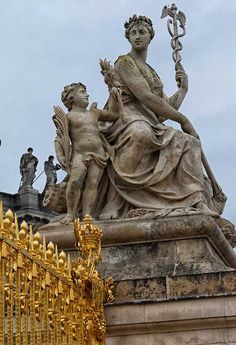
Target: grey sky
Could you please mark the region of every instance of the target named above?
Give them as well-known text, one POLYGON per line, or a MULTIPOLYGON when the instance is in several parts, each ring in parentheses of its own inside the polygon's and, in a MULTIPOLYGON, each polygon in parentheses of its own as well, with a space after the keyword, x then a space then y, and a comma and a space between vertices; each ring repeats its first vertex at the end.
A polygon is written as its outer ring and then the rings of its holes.
MULTIPOLYGON (((86 84, 90 95, 90 102, 98 101, 100 108, 104 105, 107 95, 107 90, 99 70, 98 60, 105 57, 114 62, 118 56, 128 52, 130 46, 124 37, 123 22, 135 13, 147 15, 152 19, 157 34, 150 46, 148 61, 158 72, 165 86, 165 93, 171 96, 175 91, 174 68, 171 56, 170 38, 166 28, 166 20, 161 20, 160 16, 164 1, 146 0, 118 0, 114 1, 102 0, 9 0, 1 3, 0 23, 1 73, 0 93, 1 97, 0 110, 1 117, 0 136, 2 143, 0 150, 0 191, 12 193, 17 192, 20 180, 19 167, 19 159, 29 146, 34 147, 34 153, 39 159, 38 175, 43 169, 43 163, 50 154, 54 154, 53 144, 55 129, 51 119, 53 105, 60 104, 60 94, 65 84, 76 81, 80 81, 86 84)), ((236 0, 179 0, 176 5, 187 15, 187 34, 183 39, 183 64, 189 76, 189 92, 183 105, 181 111, 190 118, 201 138, 204 150, 219 182, 228 196, 228 202, 223 216, 236 223, 235 205, 236 201, 235 191, 236 169, 236 135, 235 131, 236 91, 235 83, 236 77, 236 0)), ((34 186, 42 192, 46 177, 41 176, 34 186)))

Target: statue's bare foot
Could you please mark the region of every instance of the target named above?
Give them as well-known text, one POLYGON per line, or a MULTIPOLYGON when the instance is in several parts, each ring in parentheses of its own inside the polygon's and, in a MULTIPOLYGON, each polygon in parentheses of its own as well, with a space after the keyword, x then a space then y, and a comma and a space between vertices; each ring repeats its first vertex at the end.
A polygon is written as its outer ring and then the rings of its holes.
POLYGON ((68 224, 72 222, 74 219, 73 215, 69 213, 67 213, 65 217, 61 220, 60 219, 60 223, 64 224, 68 224))
POLYGON ((202 202, 198 202, 195 206, 197 209, 201 210, 204 214, 215 218, 219 218, 220 216, 217 212, 210 210, 206 204, 201 201, 202 202))
POLYGON ((57 216, 55 216, 55 217, 50 219, 49 223, 54 223, 59 222, 63 219, 65 218, 66 214, 64 213, 65 214, 61 214, 57 216))
POLYGON ((106 210, 108 211, 104 211, 101 215, 100 213, 99 219, 103 220, 110 219, 117 219, 118 217, 118 212, 115 210, 106 210))

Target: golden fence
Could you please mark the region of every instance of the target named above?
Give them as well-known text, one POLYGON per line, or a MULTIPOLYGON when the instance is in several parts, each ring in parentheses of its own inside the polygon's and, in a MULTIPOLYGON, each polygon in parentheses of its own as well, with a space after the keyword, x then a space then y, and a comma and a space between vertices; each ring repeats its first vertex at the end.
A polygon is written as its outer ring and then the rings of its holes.
POLYGON ((102 231, 91 223, 91 219, 87 216, 81 226, 78 218, 74 223, 76 241, 80 254, 75 262, 71 262, 70 258, 62 250, 59 254, 56 246, 51 241, 46 245, 45 237, 41 242, 41 236, 37 231, 34 235, 32 229, 24 220, 19 227, 17 217, 9 209, 4 216, 2 203, 0 206, 0 345, 6 344, 11 345, 26 345, 30 344, 45 345, 101 345, 105 344, 104 300, 113 301, 112 290, 113 282, 112 277, 103 282, 95 265, 100 261, 101 241, 102 231))

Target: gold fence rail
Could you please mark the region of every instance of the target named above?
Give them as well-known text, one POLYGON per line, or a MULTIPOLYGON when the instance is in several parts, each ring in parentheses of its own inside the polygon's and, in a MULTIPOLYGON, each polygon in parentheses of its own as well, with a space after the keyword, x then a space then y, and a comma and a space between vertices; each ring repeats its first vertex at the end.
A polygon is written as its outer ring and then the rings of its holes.
POLYGON ((112 301, 113 280, 110 278, 103 282, 95 265, 100 261, 101 241, 102 231, 91 223, 91 219, 87 216, 81 225, 78 219, 74 222, 76 242, 80 255, 76 261, 71 262, 70 257, 62 251, 58 253, 57 246, 50 242, 46 245, 45 237, 42 241, 39 232, 33 234, 32 228, 24 220, 19 227, 17 217, 9 210, 3 215, 3 207, 0 202, 0 345, 26 345, 31 344, 42 345, 101 345, 105 344, 104 300, 112 301))

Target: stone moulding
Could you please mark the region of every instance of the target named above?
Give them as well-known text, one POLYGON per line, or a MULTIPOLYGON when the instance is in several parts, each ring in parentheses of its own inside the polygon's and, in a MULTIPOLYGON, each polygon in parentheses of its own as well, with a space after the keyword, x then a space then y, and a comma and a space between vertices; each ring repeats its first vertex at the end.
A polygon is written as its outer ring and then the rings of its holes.
MULTIPOLYGON (((102 242, 102 247, 122 246, 126 245, 167 241, 171 241, 185 239, 206 238, 226 265, 232 268, 236 268, 236 255, 233 249, 223 234, 221 230, 217 225, 214 219, 203 214, 191 215, 167 217, 155 220, 119 220, 101 221, 93 222, 104 229, 104 234, 102 242)), ((53 223, 42 227, 40 232, 51 240, 56 242, 60 248, 70 250, 74 248, 73 230, 71 225, 63 225, 59 223, 53 223)))
MULTIPOLYGON (((179 332, 184 332, 185 339, 191 336, 190 332, 196 331, 200 339, 204 337, 204 332, 208 332, 205 336, 210 341, 209 331, 214 337, 214 330, 220 330, 221 334, 217 341, 222 340, 222 342, 215 342, 218 344, 226 344, 223 340, 236 340, 235 326, 236 322, 236 310, 235 308, 236 296, 231 297, 223 297, 193 300, 172 301, 158 303, 158 306, 154 303, 134 305, 119 305, 106 307, 107 328, 107 340, 111 337, 116 337, 147 334, 162 334, 165 339, 165 333, 173 337, 174 335, 178 336, 179 332), (230 331, 227 332, 227 328, 235 331, 230 334, 230 331)), ((194 343, 195 344, 209 344, 201 341, 194 343)), ((175 344, 180 344, 180 342, 172 342, 175 344)), ((167 341, 162 344, 170 344, 167 341)), ((210 344, 215 344, 212 341, 210 344)), ((191 342, 188 344, 194 344, 191 342)))

